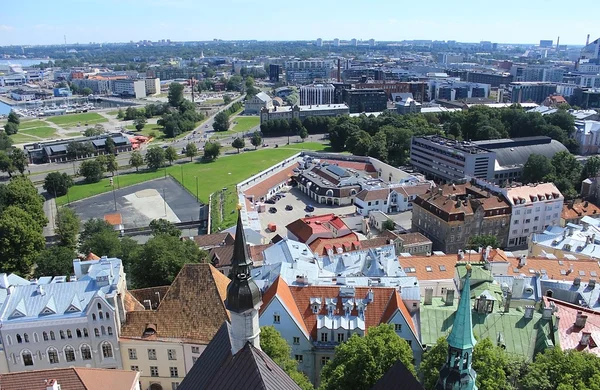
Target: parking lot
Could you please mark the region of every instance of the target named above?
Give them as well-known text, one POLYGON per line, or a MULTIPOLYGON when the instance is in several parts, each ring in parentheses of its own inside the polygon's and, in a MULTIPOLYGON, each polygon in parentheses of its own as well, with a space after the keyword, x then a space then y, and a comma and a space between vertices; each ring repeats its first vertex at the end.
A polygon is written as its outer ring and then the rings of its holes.
POLYGON ((300 218, 304 218, 307 213, 304 209, 308 203, 316 209, 309 214, 316 215, 333 213, 339 216, 354 215, 356 209, 354 205, 344 206, 329 206, 316 203, 302 192, 296 188, 292 188, 284 197, 276 201, 275 204, 266 204, 266 209, 264 213, 259 213, 259 217, 261 224, 262 232, 269 240, 277 234, 283 237, 287 237, 287 232, 286 225, 300 218), (275 224, 277 228, 275 232, 268 231, 267 225, 271 223, 275 224), (269 209, 274 206, 278 211, 270 214, 269 209), (291 205, 293 209, 289 211, 284 208, 288 205, 291 205))

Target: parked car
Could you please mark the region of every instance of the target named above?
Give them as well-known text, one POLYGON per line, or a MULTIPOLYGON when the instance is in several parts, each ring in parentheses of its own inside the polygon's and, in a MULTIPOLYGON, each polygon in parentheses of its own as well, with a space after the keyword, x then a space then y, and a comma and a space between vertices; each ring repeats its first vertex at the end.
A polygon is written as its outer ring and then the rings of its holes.
POLYGON ((267 204, 275 204, 275 200, 271 199, 269 199, 264 202, 267 204))
POLYGON ((285 208, 285 210, 289 211, 293 210, 293 206, 291 205, 286 205, 285 208))
POLYGON ((270 207, 269 210, 270 213, 275 213, 277 212, 277 208, 273 207, 270 207))
POLYGON ((305 207, 305 211, 310 212, 314 212, 315 208, 311 205, 308 205, 305 207))

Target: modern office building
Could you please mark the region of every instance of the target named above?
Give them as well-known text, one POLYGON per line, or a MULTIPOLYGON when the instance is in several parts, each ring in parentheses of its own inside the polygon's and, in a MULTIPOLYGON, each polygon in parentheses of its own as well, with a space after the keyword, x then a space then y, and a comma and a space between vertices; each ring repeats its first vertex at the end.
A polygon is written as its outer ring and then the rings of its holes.
POLYGON ((335 87, 331 84, 312 84, 314 85, 300 86, 300 105, 319 105, 330 104, 334 103, 335 97, 334 98, 335 87))
POLYGON ((549 48, 553 47, 553 40, 540 40, 539 45, 540 48, 549 48))
POLYGON ((545 136, 528 137, 479 141, 458 141, 439 136, 434 136, 413 137, 411 141, 411 164, 419 171, 435 179, 447 182, 456 182, 468 176, 485 180, 499 184, 519 179, 524 165, 531 154, 541 154, 549 158, 561 151, 568 151, 562 143, 545 136))
POLYGON ((451 101, 472 98, 488 98, 491 87, 487 84, 473 83, 449 80, 429 80, 429 88, 428 95, 431 100, 446 100, 451 101))
POLYGON ((383 89, 388 99, 391 99, 392 94, 397 93, 412 93, 414 99, 419 102, 429 101, 430 99, 428 91, 428 82, 423 81, 411 82, 391 81, 385 80, 387 81, 370 81, 363 83, 357 83, 353 85, 355 89, 383 89))
POLYGON ((557 88, 556 84, 540 82, 511 82, 508 86, 508 94, 510 102, 515 103, 519 103, 532 102, 540 104, 549 96, 556 93, 557 88))
POLYGON ((144 78, 146 93, 147 96, 155 95, 160 93, 160 79, 158 78, 146 78, 145 80, 144 78))
POLYGON ((387 96, 384 90, 380 89, 351 89, 342 91, 342 100, 348 105, 350 113, 358 113, 381 112, 387 109, 387 96))
POLYGON ((437 62, 443 64, 459 63, 463 62, 464 58, 464 56, 460 54, 450 53, 439 53, 437 57, 437 62))
MULTIPOLYGON (((138 98, 142 98, 146 97, 146 80, 121 79, 119 80, 111 80, 112 90, 114 94, 122 96, 126 96, 138 98)), ((160 84, 159 89, 160 91, 160 84)))
POLYGON ((348 106, 345 104, 330 104, 326 105, 302 106, 292 106, 274 107, 271 109, 263 108, 260 112, 261 123, 269 120, 282 119, 290 120, 294 118, 300 119, 301 121, 305 118, 311 116, 337 116, 349 114, 348 106))
POLYGON ((269 67, 269 81, 274 82, 279 82, 280 78, 281 68, 281 66, 277 64, 270 64, 269 67))
POLYGON ((468 71, 466 75, 466 81, 484 84, 488 84, 494 87, 498 87, 501 85, 507 85, 513 81, 513 76, 508 73, 496 73, 480 72, 468 71))
POLYGON ((293 61, 286 61, 284 65, 285 69, 287 82, 291 84, 308 84, 318 80, 326 80, 330 79, 330 74, 333 68, 333 62, 326 60, 297 60, 293 61))

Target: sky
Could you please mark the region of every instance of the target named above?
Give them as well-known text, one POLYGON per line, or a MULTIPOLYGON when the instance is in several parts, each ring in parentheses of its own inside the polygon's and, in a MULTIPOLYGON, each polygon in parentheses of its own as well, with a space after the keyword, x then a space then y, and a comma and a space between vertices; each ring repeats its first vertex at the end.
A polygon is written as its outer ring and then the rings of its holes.
POLYGON ((461 42, 538 43, 540 39, 556 40, 559 35, 561 44, 583 45, 588 33, 591 40, 600 37, 600 31, 595 13, 587 14, 578 10, 598 10, 598 0, 579 0, 575 9, 570 9, 563 0, 505 0, 501 2, 486 0, 462 0, 451 2, 439 0, 419 1, 379 0, 304 0, 298 1, 198 0, 31 0, 24 2, 12 0, 1 0, 0 5, 0 45, 63 44, 65 34, 68 43, 111 42, 169 39, 173 41, 234 40, 281 40, 348 39, 391 41, 419 39, 454 40, 461 42))

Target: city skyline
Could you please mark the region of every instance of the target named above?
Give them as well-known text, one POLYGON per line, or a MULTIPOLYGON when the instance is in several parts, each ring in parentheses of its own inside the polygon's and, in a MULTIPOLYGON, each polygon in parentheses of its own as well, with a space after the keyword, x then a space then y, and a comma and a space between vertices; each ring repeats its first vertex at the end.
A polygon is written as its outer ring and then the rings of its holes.
MULTIPOLYGON (((3 19, 0 23, 0 45, 26 45, 63 44, 65 35, 68 43, 117 42, 170 39, 174 41, 206 41, 214 39, 233 40, 315 40, 319 37, 328 42, 334 38, 385 41, 420 40, 453 40, 461 42, 490 41, 500 43, 535 44, 544 39, 556 41, 559 35, 561 44, 584 45, 587 34, 594 40, 600 32, 594 30, 593 20, 583 21, 577 13, 565 13, 541 0, 536 0, 526 3, 510 0, 497 7, 472 0, 466 0, 460 7, 450 8, 438 0, 429 3, 426 10, 418 3, 404 4, 397 13, 381 12, 389 7, 389 3, 379 0, 372 1, 367 8, 357 0, 346 1, 343 6, 330 2, 304 1, 302 8, 294 9, 292 14, 298 28, 290 28, 290 12, 282 7, 257 7, 247 0, 231 0, 227 9, 220 8, 219 4, 209 3, 200 7, 192 0, 132 0, 125 2, 114 0, 58 0, 52 3, 35 1, 36 12, 25 12, 20 4, 12 2, 2 6, 3 19), (205 21, 202 15, 211 15, 205 21)), ((582 9, 595 5, 591 0, 583 0, 582 9)))

